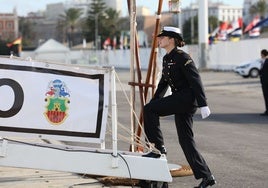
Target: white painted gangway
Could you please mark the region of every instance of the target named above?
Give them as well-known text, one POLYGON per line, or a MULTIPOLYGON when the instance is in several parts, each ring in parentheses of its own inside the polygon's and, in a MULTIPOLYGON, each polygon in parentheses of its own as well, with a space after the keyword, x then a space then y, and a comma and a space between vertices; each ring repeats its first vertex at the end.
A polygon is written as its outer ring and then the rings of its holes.
POLYGON ((0 166, 29 168, 106 176, 129 178, 156 181, 171 182, 172 178, 169 169, 167 160, 165 155, 158 159, 148 158, 142 157, 140 153, 118 150, 118 144, 117 131, 118 131, 116 94, 115 71, 113 67, 100 67, 78 66, 63 64, 58 64, 49 62, 31 61, 13 58, 0 57, 0 90, 1 98, 5 99, 0 102, 0 166), (92 148, 79 146, 54 144, 41 142, 31 142, 36 139, 48 140, 95 143, 101 147, 92 148), (105 135, 109 109, 111 109, 112 129, 112 148, 105 148, 105 135))

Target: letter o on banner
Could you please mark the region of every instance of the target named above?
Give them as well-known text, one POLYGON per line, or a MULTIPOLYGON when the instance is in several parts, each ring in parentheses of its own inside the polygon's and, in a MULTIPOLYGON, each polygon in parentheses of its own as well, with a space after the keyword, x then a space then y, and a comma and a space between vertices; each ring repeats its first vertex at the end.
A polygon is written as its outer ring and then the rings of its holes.
POLYGON ((9 110, 3 111, 0 108, 0 117, 2 118, 6 118, 11 117, 15 115, 21 110, 24 100, 24 95, 23 90, 20 84, 14 80, 5 78, 4 79, 0 79, 0 87, 5 85, 11 87, 14 92, 14 96, 15 96, 13 105, 9 110))

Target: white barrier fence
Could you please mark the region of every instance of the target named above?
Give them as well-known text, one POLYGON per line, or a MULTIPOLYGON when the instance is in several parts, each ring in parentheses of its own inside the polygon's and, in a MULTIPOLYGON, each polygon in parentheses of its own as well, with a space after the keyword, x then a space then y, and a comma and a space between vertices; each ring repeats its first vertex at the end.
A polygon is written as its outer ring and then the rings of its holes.
MULTIPOLYGON (((268 38, 264 38, 262 39, 253 39, 243 40, 236 42, 227 41, 223 42, 219 42, 208 47, 207 68, 214 70, 232 70, 236 66, 246 61, 252 60, 260 58, 260 53, 261 49, 268 49, 268 38)), ((97 51, 87 50, 74 50, 70 51, 70 54, 66 54, 64 58, 61 61, 64 63, 89 65, 90 64, 111 65, 117 68, 130 68, 130 50, 125 50, 120 50, 97 51)), ((141 67, 145 70, 148 66, 151 50, 150 48, 140 48, 139 52, 140 56, 141 67)), ((198 68, 199 66, 199 52, 198 45, 186 45, 183 49, 191 55, 195 62, 198 68)), ((47 60, 60 62, 60 57, 62 58, 62 54, 59 55, 57 52, 51 53, 45 55, 46 59, 41 60, 47 60)), ((35 53, 31 52, 23 51, 21 55, 22 58, 32 57, 30 58, 35 59, 35 53)), ((161 63, 161 59, 165 52, 163 49, 159 49, 159 63, 161 63)))

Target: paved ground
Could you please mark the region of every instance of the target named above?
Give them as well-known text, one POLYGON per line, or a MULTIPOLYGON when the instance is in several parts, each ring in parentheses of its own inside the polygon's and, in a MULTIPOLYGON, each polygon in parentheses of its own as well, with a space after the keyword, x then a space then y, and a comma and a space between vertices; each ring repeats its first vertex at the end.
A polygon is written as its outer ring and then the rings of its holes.
MULTIPOLYGON (((201 74, 205 87, 209 104, 212 114, 208 119, 202 120, 198 111, 194 118, 194 129, 197 145, 217 179, 218 183, 215 187, 232 188, 257 188, 268 187, 268 117, 258 116, 264 109, 263 99, 259 79, 245 79, 231 72, 202 72, 201 74)), ((106 187, 95 179, 69 173, 28 169, 23 169, 4 167, 0 167, 0 188, 21 188, 36 187, 40 188, 57 187, 65 188, 88 187, 106 187)), ((168 152, 168 159, 169 163, 180 164, 187 164, 184 156, 178 144, 173 117, 166 117, 161 119, 162 127, 168 152)), ((124 95, 120 88, 120 84, 117 85, 118 95, 118 118, 119 122, 125 125, 129 125, 129 109, 128 102, 124 99, 124 95)), ((176 188, 191 188, 199 183, 193 176, 175 177, 172 183, 169 183, 169 187, 176 188)), ((117 70, 118 75, 128 95, 129 95, 128 85, 126 84, 129 80, 129 71, 123 70, 117 70)), ((120 143, 119 148, 123 150, 128 150, 129 145, 125 143, 120 143)), ((135 100, 139 100, 138 93, 135 100)), ((142 79, 145 80, 144 74, 142 79)))

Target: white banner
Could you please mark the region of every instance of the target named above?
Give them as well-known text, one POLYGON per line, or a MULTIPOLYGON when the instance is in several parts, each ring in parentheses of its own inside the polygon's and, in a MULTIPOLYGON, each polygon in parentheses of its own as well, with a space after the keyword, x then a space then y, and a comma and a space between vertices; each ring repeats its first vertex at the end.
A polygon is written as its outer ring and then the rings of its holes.
POLYGON ((43 62, 25 61, 14 59, 0 58, 0 136, 19 135, 27 136, 31 135, 43 138, 50 138, 60 140, 98 142, 104 141, 108 112, 108 104, 110 84, 109 82, 110 74, 110 68, 96 68, 47 63, 43 62))

